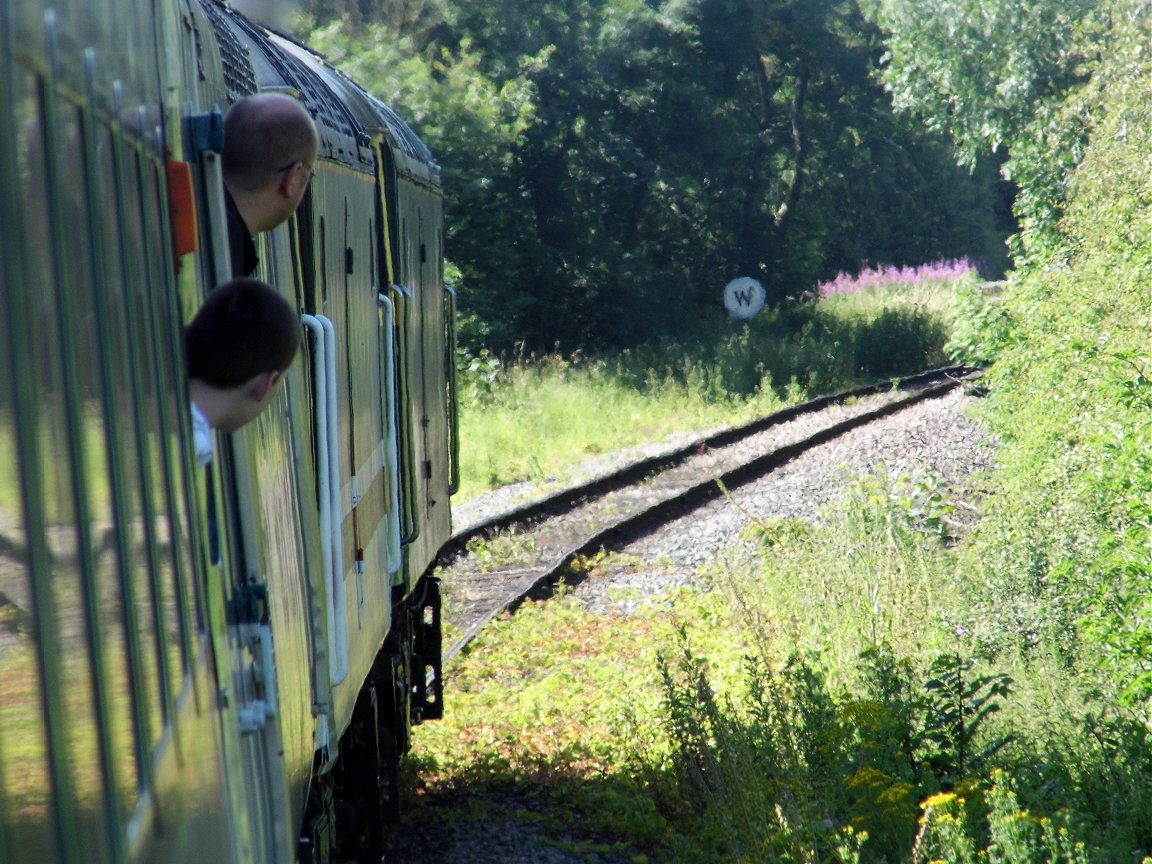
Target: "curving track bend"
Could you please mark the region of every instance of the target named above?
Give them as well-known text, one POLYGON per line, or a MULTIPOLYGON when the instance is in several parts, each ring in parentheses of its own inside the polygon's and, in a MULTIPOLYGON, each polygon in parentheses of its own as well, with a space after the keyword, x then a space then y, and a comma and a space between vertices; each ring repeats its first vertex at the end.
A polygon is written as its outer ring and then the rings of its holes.
POLYGON ((454 642, 444 653, 445 662, 465 647, 487 622, 531 599, 546 597, 560 581, 577 582, 581 577, 572 565, 582 557, 619 549, 677 518, 690 527, 688 515, 720 496, 759 479, 808 452, 925 402, 943 397, 980 373, 961 367, 947 367, 891 382, 857 388, 807 402, 743 425, 711 434, 657 455, 642 458, 586 482, 475 522, 458 531, 440 553, 445 629, 454 642))

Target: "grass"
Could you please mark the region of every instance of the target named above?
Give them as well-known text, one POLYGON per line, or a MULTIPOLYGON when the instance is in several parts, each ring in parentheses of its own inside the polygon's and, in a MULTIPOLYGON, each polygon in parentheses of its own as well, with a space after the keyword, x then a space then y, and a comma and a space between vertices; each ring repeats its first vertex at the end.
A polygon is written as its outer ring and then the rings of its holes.
POLYGON ((765 310, 750 323, 729 321, 694 345, 659 345, 609 358, 546 356, 498 358, 486 353, 462 359, 460 374, 461 501, 494 487, 526 481, 541 483, 568 478, 579 463, 616 449, 665 439, 669 435, 730 425, 824 393, 946 363, 954 283, 973 284, 974 276, 954 261, 901 271, 864 272, 855 291, 853 277, 838 277, 837 290, 793 300, 785 305, 765 310))
POLYGON ((752 532, 764 555, 733 552, 704 576, 705 589, 680 591, 625 618, 588 613, 569 597, 529 607, 485 632, 449 674, 450 709, 444 721, 420 728, 413 754, 423 793, 413 807, 444 794, 510 788, 555 806, 563 830, 584 848, 646 849, 665 862, 972 860, 983 850, 1015 844, 1016 856, 986 859, 1007 861, 1139 861, 1152 842, 1144 817, 1152 806, 1152 738, 1137 716, 1100 699, 1089 671, 1045 651, 1026 655, 988 650, 977 637, 983 622, 972 620, 974 586, 966 579, 959 557, 911 505, 899 483, 881 475, 845 483, 845 505, 829 510, 821 526, 773 522, 752 532))
MULTIPOLYGON (((1114 435, 1101 446, 1125 470, 1065 471, 1055 488, 1073 492, 1046 509, 1048 477, 1090 455, 1097 439, 1057 437, 1063 456, 1023 465, 988 488, 999 497, 988 512, 1009 513, 957 543, 941 530, 954 490, 928 477, 918 489, 882 474, 846 479, 841 502, 817 526, 789 519, 756 523, 748 537, 758 555, 735 549, 702 575, 703 587, 643 604, 628 618, 590 614, 569 598, 525 609, 486 632, 448 671, 446 720, 418 731, 411 765, 421 778, 412 819, 426 802, 499 788, 550 803, 549 835, 588 855, 608 849, 641 862, 648 853, 661 862, 1094 862, 1124 864, 1152 861, 1152 736, 1138 658, 1140 585, 1148 586, 1137 537, 1135 478, 1147 476, 1137 447, 1114 435), (1097 572, 1128 593, 1081 596, 1097 572), (1098 535, 1096 513, 1113 513, 1116 536, 1098 535), (1093 549, 1103 551, 1103 571, 1090 569, 1093 549), (1110 617, 1092 617, 1093 596, 1110 617)), ((613 361, 477 358, 465 378, 464 437, 482 470, 471 486, 561 474, 588 455, 877 377, 932 365, 949 339, 969 356, 996 357, 1013 322, 982 300, 970 280, 952 292, 939 283, 878 285, 867 273, 860 285, 779 308, 719 336, 708 350, 665 346, 665 354, 639 352, 613 361)), ((1118 377, 1114 395, 1098 387, 1099 414, 1129 421, 1146 399, 1141 376, 1118 377)), ((1008 439, 1052 441, 1051 424, 1016 412, 1000 422, 1008 439)), ((1077 315, 1084 304, 1062 303, 1060 311, 1077 315)))
POLYGON ((657 661, 660 647, 673 645, 681 617, 666 610, 630 620, 592 615, 567 596, 549 603, 527 605, 512 619, 497 622, 471 646, 466 658, 450 674, 451 711, 445 721, 420 728, 411 758, 426 796, 462 789, 479 790, 516 786, 553 803, 564 801, 572 826, 582 822, 588 842, 602 842, 606 837, 639 846, 659 845, 670 821, 651 791, 668 768, 659 764, 672 752, 657 723, 661 702, 657 661))
POLYGON ((773 394, 762 394, 750 399, 701 399, 697 394, 698 379, 653 376, 639 389, 623 377, 619 367, 600 361, 552 356, 544 358, 522 358, 508 365, 486 358, 473 362, 465 379, 460 425, 462 486, 459 498, 463 500, 489 488, 525 481, 545 482, 563 477, 581 462, 618 448, 660 440, 673 433, 728 425, 783 405, 773 394))

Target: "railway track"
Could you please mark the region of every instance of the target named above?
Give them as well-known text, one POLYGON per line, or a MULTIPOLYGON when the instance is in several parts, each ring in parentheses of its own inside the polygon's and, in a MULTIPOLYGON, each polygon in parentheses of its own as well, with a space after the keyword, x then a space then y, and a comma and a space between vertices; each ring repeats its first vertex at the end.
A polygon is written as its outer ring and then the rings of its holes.
POLYGON ((643 458, 586 482, 503 512, 459 530, 441 550, 439 558, 447 631, 455 640, 443 654, 445 663, 466 647, 488 622, 529 600, 546 598, 560 581, 580 581, 574 565, 579 559, 619 548, 664 523, 688 513, 725 493, 759 478, 813 448, 928 399, 942 396, 976 373, 967 367, 953 366, 835 393, 702 438, 656 456, 643 458))

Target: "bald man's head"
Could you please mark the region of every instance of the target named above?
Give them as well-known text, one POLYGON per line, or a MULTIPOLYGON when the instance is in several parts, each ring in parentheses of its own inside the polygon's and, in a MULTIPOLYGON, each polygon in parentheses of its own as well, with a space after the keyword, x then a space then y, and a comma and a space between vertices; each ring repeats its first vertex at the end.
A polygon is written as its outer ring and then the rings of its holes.
POLYGON ((236 103, 226 114, 224 122, 223 167, 224 179, 229 188, 246 192, 257 191, 275 182, 280 174, 300 162, 310 169, 319 154, 319 139, 314 122, 305 108, 296 100, 280 94, 269 93, 248 97, 236 103))

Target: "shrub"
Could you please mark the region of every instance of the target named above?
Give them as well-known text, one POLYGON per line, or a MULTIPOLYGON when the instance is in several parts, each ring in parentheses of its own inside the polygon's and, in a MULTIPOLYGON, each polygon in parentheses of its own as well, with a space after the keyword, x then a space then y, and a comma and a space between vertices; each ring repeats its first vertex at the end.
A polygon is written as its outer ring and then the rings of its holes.
POLYGON ((1047 247, 1010 279, 1003 296, 1003 313, 976 343, 991 346, 989 422, 1005 441, 994 494, 970 551, 974 579, 988 586, 985 608, 1002 612, 1002 641, 1031 647, 1049 643, 1071 663, 1101 663, 1099 685, 1108 696, 1152 708, 1152 602, 1149 527, 1152 523, 1152 456, 1152 394, 1148 337, 1149 287, 1152 283, 1152 177, 1147 170, 1147 142, 1152 139, 1152 114, 1147 98, 1147 4, 1119 4, 1098 75, 1068 111, 1093 118, 1092 138, 1069 185, 1067 207, 1056 247, 1047 247))

